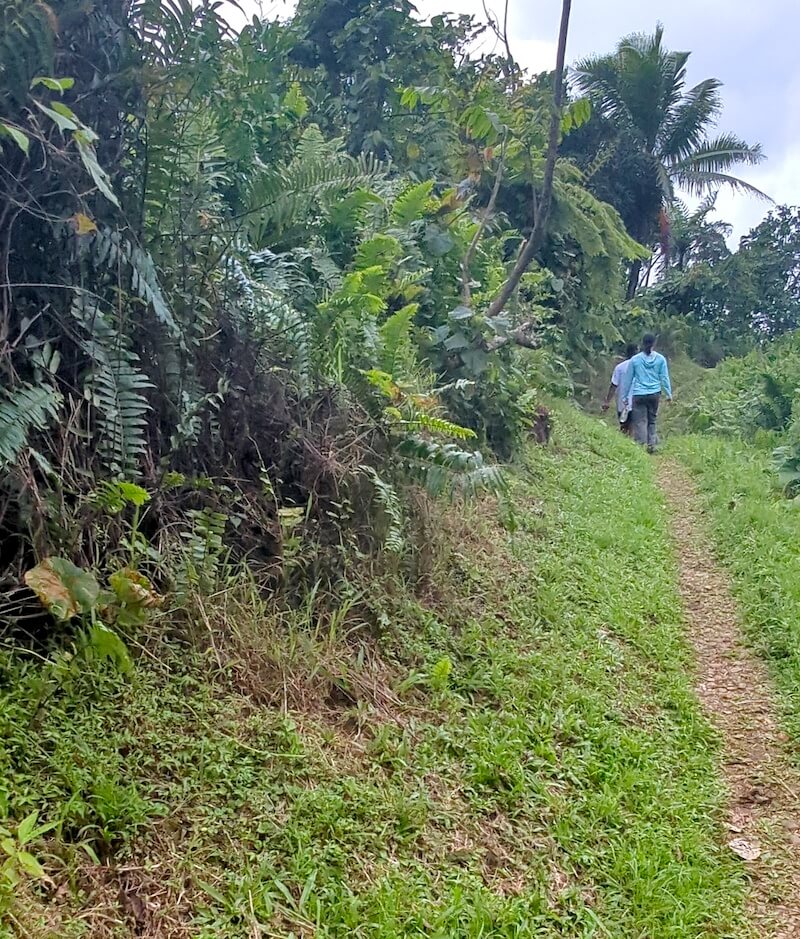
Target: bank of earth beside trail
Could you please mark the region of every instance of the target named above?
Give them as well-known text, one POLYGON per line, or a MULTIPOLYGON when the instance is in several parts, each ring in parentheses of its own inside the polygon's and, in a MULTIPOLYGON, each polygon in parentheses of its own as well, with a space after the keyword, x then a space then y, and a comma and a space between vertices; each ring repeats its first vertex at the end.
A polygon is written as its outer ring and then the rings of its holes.
POLYGON ((53 882, 43 887, 26 880, 0 930, 5 937, 191 937, 314 936, 320 939, 421 937, 503 939, 530 937, 744 937, 742 864, 724 847, 722 787, 717 773, 718 743, 695 699, 667 519, 648 458, 601 421, 558 407, 553 445, 532 450, 514 477, 518 529, 512 534, 498 524, 489 503, 450 514, 451 553, 422 600, 388 583, 369 584, 372 627, 358 628, 357 604, 337 618, 265 618, 251 605, 208 613, 217 642, 207 654, 178 636, 150 644, 130 681, 97 664, 73 673, 63 659, 56 668, 6 648, 0 654, 0 786, 16 819, 35 809, 60 828, 32 846, 53 882))
POLYGON ((691 472, 710 522, 716 553, 731 574, 733 591, 739 606, 744 632, 756 650, 767 660, 778 692, 783 724, 792 739, 790 754, 800 764, 800 503, 788 499, 779 491, 770 453, 738 441, 700 435, 678 438, 670 443, 670 449, 691 472))

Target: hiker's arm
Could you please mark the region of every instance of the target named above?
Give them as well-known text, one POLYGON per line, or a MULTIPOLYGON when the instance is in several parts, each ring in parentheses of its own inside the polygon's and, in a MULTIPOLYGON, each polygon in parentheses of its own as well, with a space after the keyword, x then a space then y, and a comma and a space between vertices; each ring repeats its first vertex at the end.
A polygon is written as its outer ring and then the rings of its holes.
POLYGON ((662 367, 662 384, 667 396, 668 400, 672 401, 672 390, 668 366, 666 359, 664 357, 662 367))
POLYGON ((605 398, 603 402, 603 410, 607 410, 609 408, 611 399, 615 396, 617 387, 612 380, 610 384, 605 398))
POLYGON ((635 368, 635 362, 631 361, 624 373, 622 385, 622 401, 630 408, 632 408, 632 403, 631 394, 633 383, 635 368))

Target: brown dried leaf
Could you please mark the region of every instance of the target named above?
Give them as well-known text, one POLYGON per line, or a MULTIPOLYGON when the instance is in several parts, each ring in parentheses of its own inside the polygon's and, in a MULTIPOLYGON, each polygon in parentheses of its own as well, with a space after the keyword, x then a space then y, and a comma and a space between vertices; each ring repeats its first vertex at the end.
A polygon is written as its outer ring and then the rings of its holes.
POLYGON ((83 213, 77 212, 70 219, 73 225, 75 232, 78 236, 82 236, 95 233, 97 232, 97 226, 93 220, 83 213))
POLYGON ((761 855, 761 847, 756 843, 743 838, 737 838, 728 842, 728 846, 737 856, 746 861, 751 862, 757 860, 761 855))

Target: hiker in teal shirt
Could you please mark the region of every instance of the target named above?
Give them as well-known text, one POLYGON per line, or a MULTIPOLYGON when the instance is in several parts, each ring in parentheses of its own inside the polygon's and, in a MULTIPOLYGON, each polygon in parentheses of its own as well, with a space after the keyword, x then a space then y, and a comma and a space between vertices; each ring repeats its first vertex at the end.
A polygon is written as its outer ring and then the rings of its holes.
POLYGON ((648 333, 642 339, 642 350, 630 360, 624 376, 622 397, 631 410, 631 419, 634 440, 639 443, 647 446, 649 452, 653 452, 657 442, 656 421, 662 390, 666 395, 668 400, 672 401, 672 391, 667 362, 664 356, 654 351, 656 339, 654 335, 648 333))

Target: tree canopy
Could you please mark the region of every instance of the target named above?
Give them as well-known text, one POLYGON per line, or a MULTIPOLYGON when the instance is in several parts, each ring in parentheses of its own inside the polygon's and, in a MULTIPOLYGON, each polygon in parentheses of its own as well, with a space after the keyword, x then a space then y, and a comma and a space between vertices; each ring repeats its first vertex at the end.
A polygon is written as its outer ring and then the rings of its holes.
MULTIPOLYGON (((726 187, 763 196, 760 191, 732 173, 737 166, 759 163, 764 157, 759 145, 750 145, 731 132, 710 136, 722 110, 721 83, 715 78, 706 79, 690 88, 686 88, 686 71, 690 53, 669 51, 663 44, 664 30, 660 24, 653 34, 634 34, 621 40, 614 53, 590 57, 576 64, 576 86, 590 97, 601 120, 597 133, 611 157, 606 174, 619 179, 619 170, 624 166, 633 178, 633 186, 622 183, 620 210, 630 233, 640 242, 652 247, 668 224, 679 192, 702 196, 726 187)), ((629 295, 636 289, 641 264, 633 264, 629 295)), ((604 183, 612 200, 617 182, 604 183)))

